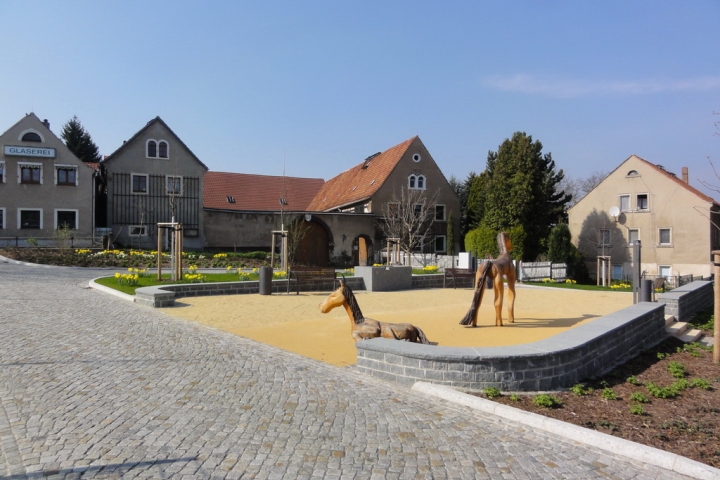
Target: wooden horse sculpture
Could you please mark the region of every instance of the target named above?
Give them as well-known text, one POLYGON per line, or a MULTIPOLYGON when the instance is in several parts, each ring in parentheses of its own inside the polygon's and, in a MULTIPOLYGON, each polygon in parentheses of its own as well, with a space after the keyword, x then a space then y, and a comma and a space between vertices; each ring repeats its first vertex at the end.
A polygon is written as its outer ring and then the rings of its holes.
POLYGON ((477 318, 487 279, 492 278, 495 297, 494 305, 496 316, 496 326, 503 326, 501 310, 503 303, 504 290, 503 277, 507 279, 508 289, 508 323, 514 323, 514 308, 516 276, 514 266, 508 252, 513 251, 508 233, 500 232, 497 237, 500 254, 497 259, 485 262, 483 269, 477 268, 474 297, 470 309, 460 322, 461 325, 477 326, 477 318))
POLYGON ((356 342, 361 340, 380 337, 425 344, 431 343, 420 328, 407 323, 387 323, 364 317, 360 309, 355 296, 349 287, 341 279, 340 287, 329 296, 319 307, 322 313, 327 313, 337 307, 342 305, 345 309, 350 320, 352 337, 356 342))

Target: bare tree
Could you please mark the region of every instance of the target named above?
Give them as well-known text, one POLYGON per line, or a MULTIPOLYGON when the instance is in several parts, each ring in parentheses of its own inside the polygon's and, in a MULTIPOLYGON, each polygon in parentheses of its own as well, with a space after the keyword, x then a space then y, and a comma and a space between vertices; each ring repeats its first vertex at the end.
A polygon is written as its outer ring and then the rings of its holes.
POLYGON ((308 224, 304 219, 304 215, 299 215, 292 221, 288 227, 287 233, 288 249, 288 262, 290 265, 294 264, 298 248, 302 241, 310 230, 308 224))
POLYGON ((575 178, 565 177, 560 183, 558 189, 572 195, 572 199, 567 205, 568 208, 576 204, 600 183, 604 180, 608 173, 603 171, 593 171, 588 177, 582 178, 575 178))
POLYGON ((183 184, 182 186, 183 179, 178 172, 178 161, 176 157, 174 161, 174 166, 173 175, 167 176, 165 180, 166 184, 165 187, 168 199, 168 203, 170 218, 165 221, 171 221, 176 215, 178 204, 183 193, 183 184))
POLYGON ((382 206, 382 220, 379 225, 385 237, 399 239, 400 249, 409 256, 417 249, 425 244, 427 239, 432 236, 433 222, 435 215, 435 205, 439 195, 439 190, 432 195, 428 194, 427 190, 401 188, 400 193, 393 193, 391 200, 382 206))

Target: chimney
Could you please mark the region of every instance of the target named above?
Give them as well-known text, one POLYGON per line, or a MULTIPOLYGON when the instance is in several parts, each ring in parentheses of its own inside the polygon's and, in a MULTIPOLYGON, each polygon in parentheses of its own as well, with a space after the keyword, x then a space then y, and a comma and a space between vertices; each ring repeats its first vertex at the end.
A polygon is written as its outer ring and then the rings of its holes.
POLYGON ((43 122, 42 122, 45 127, 49 130, 50 130, 50 124, 48 120, 46 119, 44 119, 43 122))
POLYGON ((688 178, 688 167, 682 167, 682 181, 687 184, 689 183, 688 178))

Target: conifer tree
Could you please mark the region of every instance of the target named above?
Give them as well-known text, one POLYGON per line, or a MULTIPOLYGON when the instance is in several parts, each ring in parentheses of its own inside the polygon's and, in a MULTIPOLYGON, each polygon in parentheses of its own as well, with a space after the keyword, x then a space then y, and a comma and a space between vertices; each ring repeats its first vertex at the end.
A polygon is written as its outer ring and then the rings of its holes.
POLYGON ((75 116, 62 127, 61 136, 68 148, 83 162, 99 162, 101 158, 98 147, 93 141, 89 133, 84 128, 78 118, 75 116))

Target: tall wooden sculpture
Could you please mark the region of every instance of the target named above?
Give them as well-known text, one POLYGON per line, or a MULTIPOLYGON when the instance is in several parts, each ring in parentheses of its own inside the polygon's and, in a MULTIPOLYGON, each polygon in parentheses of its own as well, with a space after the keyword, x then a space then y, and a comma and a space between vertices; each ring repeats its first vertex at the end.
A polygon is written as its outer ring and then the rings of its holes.
POLYGON ((503 326, 501 310, 503 304, 504 290, 503 278, 507 279, 508 289, 508 323, 514 323, 514 308, 516 276, 514 266, 509 254, 512 249, 511 241, 507 233, 501 232, 496 236, 500 253, 497 259, 486 262, 482 268, 477 268, 474 297, 470 309, 460 322, 461 325, 477 326, 477 318, 487 280, 487 278, 492 278, 495 297, 494 305, 496 314, 496 326, 503 326))
POLYGON ((322 313, 326 313, 339 306, 344 306, 350 320, 351 330, 351 335, 356 342, 361 340, 380 337, 424 344, 431 344, 421 329, 407 323, 387 323, 364 317, 360 309, 355 296, 349 287, 341 279, 340 287, 329 296, 319 307, 322 313))

